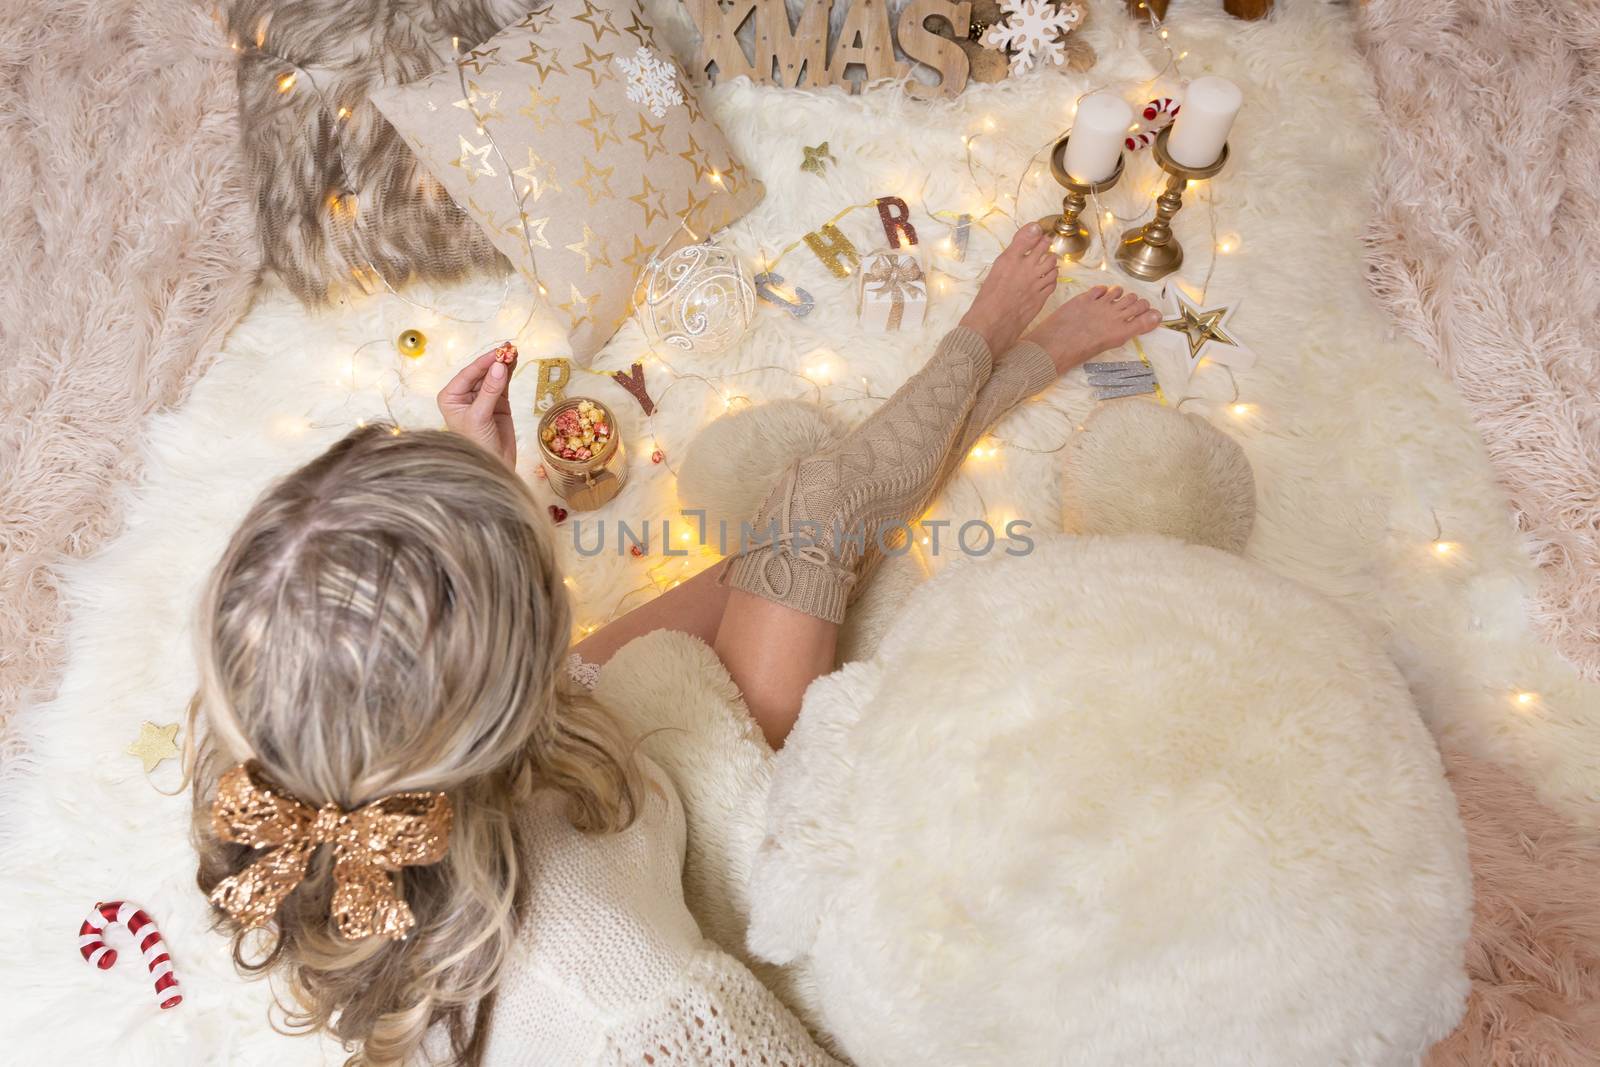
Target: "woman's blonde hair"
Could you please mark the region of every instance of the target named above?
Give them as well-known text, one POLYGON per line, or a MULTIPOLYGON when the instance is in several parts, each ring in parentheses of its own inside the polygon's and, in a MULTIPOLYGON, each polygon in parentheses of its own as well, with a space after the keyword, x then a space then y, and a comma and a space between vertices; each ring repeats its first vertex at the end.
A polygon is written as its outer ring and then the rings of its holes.
POLYGON ((281 973, 298 1006, 285 1009, 294 1030, 329 1030, 353 1050, 352 1065, 400 1064, 417 1051, 430 1025, 444 1023, 457 1062, 481 1062, 497 979, 513 940, 526 873, 516 804, 531 783, 566 791, 574 824, 593 831, 619 830, 633 819, 640 793, 637 767, 610 719, 591 701, 557 687, 568 645, 571 612, 539 506, 518 478, 470 442, 443 432, 405 432, 382 424, 356 431, 264 493, 235 533, 202 598, 196 631, 200 684, 190 711, 210 727, 195 754, 193 816, 201 889, 206 892, 261 854, 214 837, 209 816, 218 778, 232 764, 254 759, 264 777, 313 808, 332 802, 346 811, 402 790, 442 791, 452 799, 456 819, 443 861, 396 872, 396 885, 417 919, 407 940, 344 940, 330 921, 332 849, 318 849, 305 880, 286 898, 262 946, 233 926, 233 954, 242 971, 281 973))

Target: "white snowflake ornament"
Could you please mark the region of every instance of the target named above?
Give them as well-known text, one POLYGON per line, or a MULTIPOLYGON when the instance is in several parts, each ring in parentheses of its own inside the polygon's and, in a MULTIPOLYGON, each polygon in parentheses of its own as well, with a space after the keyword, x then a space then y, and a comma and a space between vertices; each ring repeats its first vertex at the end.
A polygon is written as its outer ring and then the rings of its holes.
POLYGON ((618 57, 614 61, 627 77, 626 97, 631 102, 648 107, 656 118, 664 117, 669 107, 683 105, 684 99, 674 64, 661 59, 648 47, 640 45, 633 58, 618 57))
POLYGON ((1001 0, 1001 18, 984 33, 981 43, 987 47, 1010 53, 1010 73, 1015 75, 1031 70, 1036 61, 1059 65, 1066 61, 1065 36, 1080 22, 1083 12, 1076 2, 1053 3, 1049 0, 1001 0))

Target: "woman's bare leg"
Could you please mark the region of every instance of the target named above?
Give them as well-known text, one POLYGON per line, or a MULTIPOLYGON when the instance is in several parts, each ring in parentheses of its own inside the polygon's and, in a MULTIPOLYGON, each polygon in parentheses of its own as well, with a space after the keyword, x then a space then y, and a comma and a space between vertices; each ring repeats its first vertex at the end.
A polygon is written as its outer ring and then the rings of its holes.
POLYGON ((717 580, 721 564, 716 564, 612 621, 574 646, 573 651, 589 664, 603 665, 623 646, 636 638, 657 630, 671 630, 693 635, 709 645, 716 640, 731 590, 717 580))
POLYGON ((780 748, 797 719, 804 691, 814 679, 835 669, 838 625, 743 591, 730 588, 724 614, 713 647, 745 699, 747 708, 773 749, 780 748))

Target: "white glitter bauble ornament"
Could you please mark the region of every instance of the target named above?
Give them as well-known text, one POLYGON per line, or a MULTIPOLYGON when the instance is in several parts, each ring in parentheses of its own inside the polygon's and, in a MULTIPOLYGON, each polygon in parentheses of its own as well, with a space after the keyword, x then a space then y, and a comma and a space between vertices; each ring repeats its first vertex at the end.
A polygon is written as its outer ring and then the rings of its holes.
POLYGON ((751 323, 755 307, 755 290, 751 276, 733 253, 709 243, 686 246, 663 257, 652 258, 642 276, 636 302, 645 334, 652 344, 663 344, 687 352, 714 354, 722 352, 742 338, 751 323))

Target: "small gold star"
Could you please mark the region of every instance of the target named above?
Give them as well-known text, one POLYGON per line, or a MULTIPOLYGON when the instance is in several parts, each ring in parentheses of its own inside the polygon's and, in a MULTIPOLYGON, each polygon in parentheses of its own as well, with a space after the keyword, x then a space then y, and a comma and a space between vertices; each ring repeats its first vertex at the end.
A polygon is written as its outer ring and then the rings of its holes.
POLYGON ((695 229, 694 221, 699 213, 711 200, 715 194, 710 192, 704 198, 697 198, 694 194, 694 190, 691 186, 686 192, 686 205, 683 212, 682 217, 686 225, 690 227, 692 233, 695 229))
POLYGON ((590 0, 582 0, 586 12, 581 15, 573 16, 573 21, 581 22, 588 26, 594 34, 594 43, 599 43, 605 33, 621 36, 612 21, 610 13, 597 8, 590 0), (594 21, 596 16, 603 20, 603 24, 599 24, 594 21))
POLYGON ((662 199, 662 190, 652 187, 647 172, 641 176, 642 184, 641 191, 628 199, 641 208, 644 214, 644 225, 647 229, 657 216, 667 219, 668 213, 662 199))
POLYGON ((552 162, 536 155, 530 146, 527 150, 528 164, 512 172, 514 176, 521 179, 524 183, 519 195, 524 197, 531 195, 536 203, 546 192, 562 190, 556 179, 556 169, 552 162))
POLYGON ((578 120, 577 125, 588 130, 594 139, 595 151, 600 153, 608 140, 620 146, 620 139, 615 130, 615 115, 598 108, 592 99, 588 100, 589 118, 578 120))
POLYGON ((480 219, 484 228, 491 230, 498 230, 505 227, 498 220, 496 211, 492 208, 486 208, 478 203, 474 197, 468 196, 468 212, 475 218, 480 219))
POLYGON ((542 32, 555 21, 554 4, 549 4, 529 12, 515 24, 517 27, 527 29, 536 33, 542 32))
POLYGON ((691 124, 698 124, 704 121, 704 115, 699 106, 696 94, 692 93, 684 93, 684 102, 691 124))
POLYGON ((485 65, 498 53, 499 47, 487 49, 474 49, 458 61, 459 66, 463 68, 470 67, 475 73, 480 75, 484 73, 485 65))
POLYGON ((598 89, 603 81, 615 77, 610 62, 616 57, 614 52, 597 53, 586 44, 581 44, 586 58, 574 64, 574 68, 582 70, 590 76, 593 88, 598 89), (597 62, 600 66, 598 71, 594 68, 597 62))
POLYGON ((517 62, 532 66, 539 74, 541 83, 549 77, 552 72, 564 75, 568 72, 562 67, 553 50, 547 49, 530 40, 528 44, 529 50, 527 55, 520 58, 517 62), (545 56, 551 57, 546 61, 545 56))
POLYGON ((479 148, 473 147, 464 136, 458 135, 461 154, 456 160, 451 161, 451 165, 463 170, 471 183, 475 183, 479 176, 494 177, 497 173, 489 160, 489 154, 492 150, 492 144, 486 144, 479 148))
POLYGON ((571 322, 572 329, 576 329, 580 323, 587 321, 592 323, 591 310, 592 305, 598 294, 585 297, 574 284, 569 283, 570 299, 557 305, 562 311, 566 312, 571 322))
POLYGON ((125 750, 128 754, 140 757, 146 774, 154 770, 162 761, 180 756, 175 740, 179 727, 176 723, 160 726, 152 722, 146 721, 141 724, 139 738, 125 750))
POLYGON ((527 117, 532 123, 535 130, 542 133, 557 118, 555 110, 561 98, 557 96, 546 96, 541 93, 538 86, 529 85, 530 101, 526 106, 518 109, 517 114, 527 117))
POLYGON ((594 233, 588 225, 583 223, 583 240, 563 246, 568 250, 584 257, 584 272, 593 272, 595 262, 609 268, 612 264, 603 239, 594 233))
POLYGON ((544 231, 549 221, 548 217, 533 219, 525 210, 519 213, 519 220, 507 226, 504 232, 515 238, 525 238, 531 245, 547 250, 551 248, 544 231))
POLYGON ((828 142, 825 141, 816 146, 803 146, 804 160, 801 165, 800 170, 819 176, 823 176, 829 163, 837 162, 830 152, 828 142))
POLYGON ((635 37, 641 47, 649 47, 653 44, 650 27, 641 22, 637 10, 631 13, 631 22, 623 31, 635 37))
POLYGON ((584 160, 584 176, 575 182, 575 186, 584 190, 589 207, 614 196, 609 183, 615 167, 598 168, 594 166, 591 159, 586 156, 584 160), (599 179, 599 188, 595 188, 595 179, 599 179))
POLYGON ((638 117, 639 130, 628 137, 640 144, 644 151, 644 158, 647 162, 657 153, 667 154, 667 149, 662 139, 667 124, 655 126, 647 122, 641 113, 638 117))
POLYGON ((498 103, 501 95, 500 91, 485 92, 476 83, 469 80, 467 83, 468 89, 466 98, 454 102, 454 106, 466 110, 480 126, 501 116, 498 110, 498 103), (487 111, 483 110, 482 105, 487 102, 487 111))
POLYGON ((1175 294, 1179 312, 1177 317, 1163 320, 1160 326, 1184 335, 1187 341, 1189 361, 1193 362, 1198 359, 1201 349, 1209 342, 1238 347, 1238 342, 1223 329, 1222 323, 1228 311, 1227 307, 1202 310, 1188 303, 1182 296, 1175 294))
POLYGON ((631 268, 635 280, 652 255, 652 249, 642 243, 636 234, 631 234, 632 246, 630 253, 622 258, 622 262, 631 268))
POLYGON ((688 136, 688 148, 679 154, 680 158, 690 163, 695 169, 695 180, 697 181, 709 174, 712 170, 705 164, 704 149, 699 146, 691 132, 688 136))

